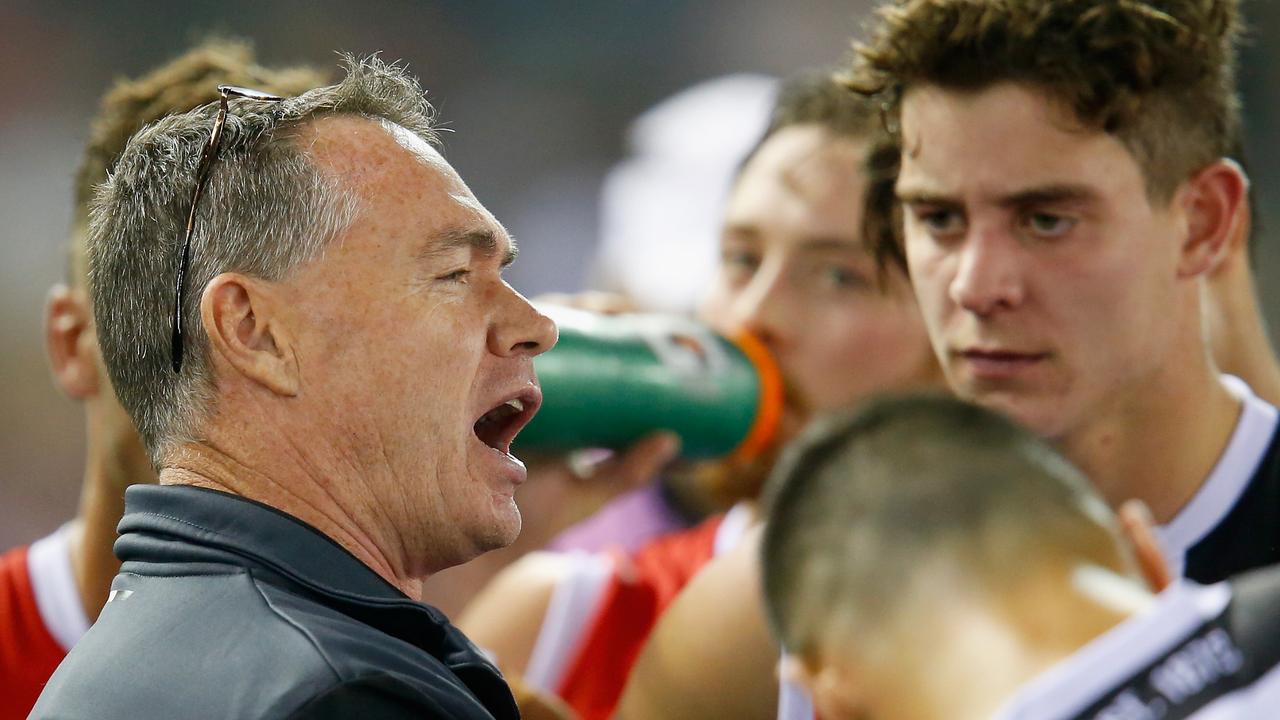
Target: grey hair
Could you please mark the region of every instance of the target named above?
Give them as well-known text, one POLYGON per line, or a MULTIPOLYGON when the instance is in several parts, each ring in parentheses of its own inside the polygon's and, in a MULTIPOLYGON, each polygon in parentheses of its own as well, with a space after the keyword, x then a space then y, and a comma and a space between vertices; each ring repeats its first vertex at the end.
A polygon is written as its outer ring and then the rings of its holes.
POLYGON ((885 660, 911 648, 907 637, 960 599, 1001 598, 1020 578, 1054 558, 1081 556, 1110 564, 1117 558, 1114 517, 1080 472, 1037 437, 994 412, 941 395, 911 395, 876 399, 859 410, 835 415, 817 423, 782 458, 767 488, 768 520, 761 547, 766 612, 774 632, 789 653, 816 659, 829 648, 856 648, 859 657, 885 660))
POLYGON ((370 57, 342 56, 346 77, 336 85, 318 88, 280 102, 232 99, 221 146, 197 214, 183 306, 184 358, 181 374, 172 372, 170 343, 177 262, 197 168, 219 107, 216 103, 159 120, 134 134, 106 182, 99 186, 91 207, 87 242, 91 297, 104 361, 120 401, 135 422, 153 463, 159 468, 170 449, 200 439, 201 425, 213 410, 216 396, 208 339, 198 311, 203 290, 219 273, 236 272, 270 281, 281 281, 295 268, 320 256, 328 244, 353 224, 360 210, 357 197, 337 180, 314 167, 298 131, 311 120, 330 115, 354 115, 401 126, 435 145, 434 112, 417 81, 401 66, 370 57))

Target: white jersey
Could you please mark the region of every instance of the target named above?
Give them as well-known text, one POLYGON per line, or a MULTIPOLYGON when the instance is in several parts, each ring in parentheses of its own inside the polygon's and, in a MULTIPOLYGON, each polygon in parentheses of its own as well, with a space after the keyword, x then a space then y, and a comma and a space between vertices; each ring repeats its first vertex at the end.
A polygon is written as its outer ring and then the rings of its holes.
POLYGON ((1262 720, 1280 717, 1280 616, 1280 568, 1269 568, 1209 587, 1182 580, 1162 593, 1153 608, 1118 625, 1027 684, 994 716, 999 720, 1262 720))

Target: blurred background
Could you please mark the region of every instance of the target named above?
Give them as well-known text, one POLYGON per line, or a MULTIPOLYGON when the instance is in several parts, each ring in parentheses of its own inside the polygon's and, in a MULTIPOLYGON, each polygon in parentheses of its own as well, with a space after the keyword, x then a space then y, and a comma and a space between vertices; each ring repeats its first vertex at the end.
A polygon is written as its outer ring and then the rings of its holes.
MULTIPOLYGON (((447 128, 443 151, 476 193, 518 239, 523 252, 508 279, 525 294, 578 290, 606 280, 593 260, 601 230, 600 195, 606 173, 628 152, 627 127, 645 109, 694 83, 729 73, 780 75, 841 60, 873 4, 872 0, 592 0, 399 0, 251 2, 244 0, 169 2, 114 0, 98 2, 0 0, 0 317, 0 549, 43 535, 73 513, 82 470, 83 430, 79 408, 54 390, 45 367, 41 322, 45 292, 63 273, 63 247, 70 229, 72 180, 98 97, 117 76, 138 76, 212 32, 251 39, 264 65, 307 63, 336 68, 335 49, 404 60, 429 91, 447 128)), ((1260 192, 1265 237, 1258 257, 1263 295, 1274 333, 1280 330, 1280 210, 1280 148, 1275 130, 1280 120, 1280 4, 1271 0, 1245 0, 1252 41, 1243 51, 1242 74, 1254 182, 1260 192)), ((649 212, 664 213, 660 200, 649 212)))

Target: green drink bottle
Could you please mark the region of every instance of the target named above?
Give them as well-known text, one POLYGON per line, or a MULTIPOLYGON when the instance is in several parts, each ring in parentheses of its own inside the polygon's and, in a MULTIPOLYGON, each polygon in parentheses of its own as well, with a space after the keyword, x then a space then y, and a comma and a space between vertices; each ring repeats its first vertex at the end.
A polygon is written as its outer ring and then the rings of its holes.
POLYGON ((781 415, 783 391, 779 370, 764 345, 750 334, 728 340, 695 321, 683 317, 645 314, 604 315, 569 308, 541 306, 540 310, 554 319, 559 327, 559 342, 533 360, 543 393, 543 405, 516 440, 517 451, 564 452, 582 448, 623 448, 654 430, 671 430, 682 438, 682 456, 690 460, 734 455, 748 460, 771 447, 781 415))

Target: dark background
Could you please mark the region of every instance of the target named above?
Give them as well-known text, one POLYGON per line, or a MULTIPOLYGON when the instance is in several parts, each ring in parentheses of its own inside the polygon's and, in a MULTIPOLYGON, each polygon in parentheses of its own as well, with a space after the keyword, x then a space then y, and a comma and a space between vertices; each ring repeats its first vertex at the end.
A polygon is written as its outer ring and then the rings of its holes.
MULTIPOLYGON (((780 75, 841 60, 867 13, 870 1, 800 0, 471 1, 171 2, 0 1, 0 348, 0 548, 38 536, 72 515, 79 484, 84 440, 79 408, 53 390, 43 356, 41 318, 44 292, 62 276, 62 247, 70 226, 72 178, 97 98, 116 76, 138 76, 212 31, 253 39, 262 63, 336 65, 335 49, 402 59, 427 87, 451 133, 444 136, 445 153, 479 197, 520 240, 523 254, 509 277, 526 294, 580 289, 590 282, 600 183, 607 169, 623 155, 626 124, 644 109, 687 85, 718 75, 745 71, 780 75)), ((1280 5, 1254 0, 1245 7, 1254 30, 1241 64, 1255 183, 1260 188, 1264 222, 1280 239, 1280 215, 1272 210, 1280 192, 1280 151, 1273 139, 1280 103, 1280 53, 1272 41, 1280 35, 1280 5)), ((1279 252, 1265 240, 1259 259, 1264 298, 1274 327, 1280 328, 1280 290, 1273 288, 1279 252)))

